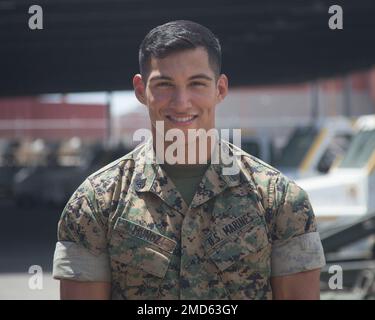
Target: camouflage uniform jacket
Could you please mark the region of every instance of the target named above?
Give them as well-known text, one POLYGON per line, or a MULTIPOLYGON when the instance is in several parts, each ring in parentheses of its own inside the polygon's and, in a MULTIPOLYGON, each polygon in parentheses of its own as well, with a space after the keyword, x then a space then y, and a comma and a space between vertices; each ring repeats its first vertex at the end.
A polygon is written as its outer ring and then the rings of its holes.
POLYGON ((232 152, 236 148, 235 160, 239 167, 239 172, 233 175, 223 175, 223 162, 210 165, 198 188, 190 206, 186 204, 172 182, 157 163, 145 161, 154 155, 151 140, 139 146, 130 153, 89 176, 75 192, 64 209, 58 227, 58 241, 55 252, 53 276, 58 279, 71 279, 79 281, 111 281, 112 299, 272 299, 270 280, 271 276, 285 275, 318 268, 324 265, 324 256, 313 212, 305 192, 275 169, 223 140, 220 144, 232 152))

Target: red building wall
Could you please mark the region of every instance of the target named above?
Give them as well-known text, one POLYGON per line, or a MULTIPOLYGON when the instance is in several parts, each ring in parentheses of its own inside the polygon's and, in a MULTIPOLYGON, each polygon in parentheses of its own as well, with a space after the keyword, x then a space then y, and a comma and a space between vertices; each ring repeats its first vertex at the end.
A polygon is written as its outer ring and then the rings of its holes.
POLYGON ((105 139, 107 130, 106 109, 106 105, 100 104, 83 104, 61 103, 48 103, 42 102, 38 97, 23 97, 25 98, 0 99, 0 138, 42 138, 48 140, 64 139, 76 136, 86 140, 90 140, 105 139))

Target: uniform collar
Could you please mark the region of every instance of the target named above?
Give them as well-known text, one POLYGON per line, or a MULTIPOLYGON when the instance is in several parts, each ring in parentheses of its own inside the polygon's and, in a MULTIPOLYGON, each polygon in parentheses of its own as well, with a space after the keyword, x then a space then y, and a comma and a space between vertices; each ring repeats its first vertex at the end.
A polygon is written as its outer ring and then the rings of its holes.
MULTIPOLYGON (((228 188, 237 186, 241 183, 243 174, 243 167, 240 155, 242 151, 224 140, 220 140, 215 147, 215 151, 221 150, 220 157, 217 152, 214 153, 217 158, 213 158, 196 192, 191 204, 192 208, 199 206, 218 195, 228 188), (229 170, 233 165, 238 166, 238 170, 232 172, 229 170)), ((157 163, 155 154, 153 147, 152 139, 149 139, 139 150, 135 156, 135 174, 134 187, 137 192, 152 192, 171 207, 183 214, 189 209, 187 205, 171 180, 162 169, 160 165, 157 163)))
MULTIPOLYGON (((240 154, 235 152, 230 144, 224 140, 220 140, 216 145, 213 160, 202 180, 192 201, 191 207, 193 208, 199 206, 220 194, 228 188, 238 186, 241 182, 241 159, 240 154), (237 166, 237 170, 231 170, 233 165, 237 166)), ((235 151, 241 151, 240 149, 235 151)))

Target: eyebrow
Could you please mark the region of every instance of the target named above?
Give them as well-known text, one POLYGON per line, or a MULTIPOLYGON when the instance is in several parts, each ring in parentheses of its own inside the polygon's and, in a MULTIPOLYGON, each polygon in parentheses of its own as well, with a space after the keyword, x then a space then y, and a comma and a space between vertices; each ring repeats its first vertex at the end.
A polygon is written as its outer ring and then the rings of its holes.
MULTIPOLYGON (((189 76, 189 80, 205 79, 205 80, 212 81, 213 79, 207 75, 205 74, 196 74, 198 75, 194 75, 190 77, 189 76)), ((173 79, 171 77, 163 75, 159 75, 161 76, 156 76, 152 77, 149 81, 166 80, 172 81, 173 79)))
POLYGON ((205 74, 198 74, 196 75, 195 75, 189 78, 189 80, 203 79, 207 80, 212 81, 213 79, 205 74))

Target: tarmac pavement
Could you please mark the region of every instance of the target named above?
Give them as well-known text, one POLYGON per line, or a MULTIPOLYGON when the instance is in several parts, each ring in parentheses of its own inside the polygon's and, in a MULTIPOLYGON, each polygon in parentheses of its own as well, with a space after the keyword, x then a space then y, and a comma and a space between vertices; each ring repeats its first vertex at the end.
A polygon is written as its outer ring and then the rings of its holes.
POLYGON ((59 281, 54 280, 51 275, 54 249, 56 241, 57 222, 61 213, 62 208, 33 205, 25 207, 19 207, 11 199, 0 199, 0 213, 1 217, 0 230, 0 300, 7 300, 11 299, 22 300, 41 300, 49 299, 53 300, 59 298, 59 281))

